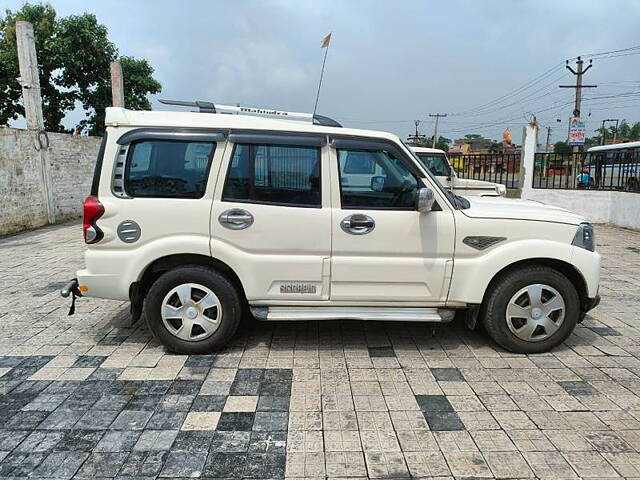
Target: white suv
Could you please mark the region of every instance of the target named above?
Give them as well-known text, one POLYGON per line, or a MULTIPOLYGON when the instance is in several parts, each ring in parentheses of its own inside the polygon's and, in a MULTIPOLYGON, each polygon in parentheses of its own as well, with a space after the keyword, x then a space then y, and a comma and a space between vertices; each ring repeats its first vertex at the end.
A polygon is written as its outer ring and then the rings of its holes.
POLYGON ((107 131, 98 158, 91 194, 84 204, 85 266, 61 293, 131 301, 134 319, 144 312, 149 329, 170 350, 187 353, 207 353, 225 345, 248 312, 261 321, 346 319, 449 322, 458 310, 465 310, 471 326, 479 319, 493 339, 511 352, 544 352, 564 341, 587 311, 597 305, 600 256, 594 250, 594 229, 579 215, 533 202, 479 197, 462 198, 444 189, 397 136, 388 133, 344 128, 326 117, 301 116, 292 122, 293 113, 239 108, 236 115, 220 114, 220 107, 199 103, 202 112, 133 111, 108 107, 106 114, 107 131), (249 116, 255 112, 276 118, 249 116))
POLYGON ((465 179, 459 178, 455 170, 451 165, 444 151, 439 149, 423 147, 409 146, 418 158, 421 164, 431 172, 440 182, 445 187, 460 195, 501 196, 506 196, 506 186, 503 184, 473 179, 465 179))

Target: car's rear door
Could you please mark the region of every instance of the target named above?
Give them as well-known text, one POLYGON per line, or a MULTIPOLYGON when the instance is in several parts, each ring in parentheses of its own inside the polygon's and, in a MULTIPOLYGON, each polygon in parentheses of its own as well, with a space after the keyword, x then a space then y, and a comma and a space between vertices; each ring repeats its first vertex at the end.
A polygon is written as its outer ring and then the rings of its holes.
POLYGON ((329 173, 325 167, 324 136, 265 133, 231 133, 219 175, 211 213, 211 256, 228 264, 239 276, 248 300, 254 304, 328 299, 329 293, 331 226, 331 213, 329 191, 322 187, 329 184, 329 173))

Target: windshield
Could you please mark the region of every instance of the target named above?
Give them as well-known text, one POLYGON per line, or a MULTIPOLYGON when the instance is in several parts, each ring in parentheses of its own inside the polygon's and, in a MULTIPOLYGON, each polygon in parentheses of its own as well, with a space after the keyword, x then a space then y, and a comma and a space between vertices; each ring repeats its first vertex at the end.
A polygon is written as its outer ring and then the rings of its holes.
POLYGON ((430 171, 433 175, 438 176, 451 176, 451 169, 445 155, 441 154, 431 153, 425 153, 415 152, 422 165, 430 171))

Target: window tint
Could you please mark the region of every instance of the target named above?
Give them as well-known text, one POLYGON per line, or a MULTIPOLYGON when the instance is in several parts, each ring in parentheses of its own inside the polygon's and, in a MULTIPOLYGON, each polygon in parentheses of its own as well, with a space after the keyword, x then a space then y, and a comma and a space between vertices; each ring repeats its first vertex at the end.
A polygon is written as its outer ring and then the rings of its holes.
POLYGON ((266 203, 295 206, 314 207, 321 207, 320 148, 272 145, 236 144, 223 191, 223 201, 232 201, 266 203))
POLYGON ((205 143, 181 141, 141 141, 132 145, 129 152, 125 176, 125 190, 129 196, 137 197, 188 198, 200 198, 204 195, 210 165, 215 148, 215 143, 205 143))
POLYGON ((340 176, 341 202, 343 208, 398 209, 414 209, 418 183, 417 179, 406 167, 402 162, 391 153, 383 150, 375 151, 339 149, 338 156, 340 176), (358 158, 360 163, 366 159, 373 167, 369 174, 351 173, 346 168, 352 158, 358 158))
POLYGON ((451 170, 445 156, 441 154, 436 154, 416 153, 422 165, 430 171, 433 175, 438 176, 451 176, 451 170))

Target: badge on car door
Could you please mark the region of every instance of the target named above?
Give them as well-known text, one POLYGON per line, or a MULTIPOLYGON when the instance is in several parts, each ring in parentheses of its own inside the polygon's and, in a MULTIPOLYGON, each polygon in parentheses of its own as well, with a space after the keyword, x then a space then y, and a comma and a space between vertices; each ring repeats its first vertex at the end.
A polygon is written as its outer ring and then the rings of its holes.
POLYGON ((299 293, 300 294, 316 294, 316 286, 310 283, 286 283, 280 285, 280 293, 283 294, 299 293))

